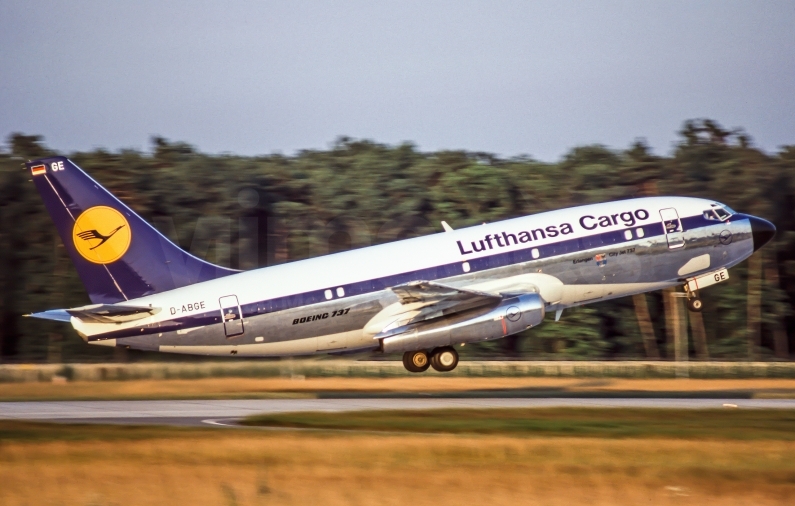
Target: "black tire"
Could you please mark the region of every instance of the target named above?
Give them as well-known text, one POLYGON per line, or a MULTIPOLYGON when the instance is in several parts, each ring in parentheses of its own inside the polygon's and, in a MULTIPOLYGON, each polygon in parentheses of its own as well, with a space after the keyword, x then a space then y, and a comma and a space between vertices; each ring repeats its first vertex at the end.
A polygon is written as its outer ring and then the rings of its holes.
POLYGON ((426 371, 430 366, 430 361, 427 353, 423 350, 416 351, 411 351, 403 353, 403 366, 410 372, 418 373, 426 371))
POLYGON ((431 365, 436 371, 443 372, 449 372, 456 368, 459 361, 459 355, 453 347, 442 347, 434 350, 430 361, 431 365))
POLYGON ((697 298, 688 299, 687 303, 688 309, 692 312, 701 312, 703 309, 703 303, 701 299, 696 297, 697 298))

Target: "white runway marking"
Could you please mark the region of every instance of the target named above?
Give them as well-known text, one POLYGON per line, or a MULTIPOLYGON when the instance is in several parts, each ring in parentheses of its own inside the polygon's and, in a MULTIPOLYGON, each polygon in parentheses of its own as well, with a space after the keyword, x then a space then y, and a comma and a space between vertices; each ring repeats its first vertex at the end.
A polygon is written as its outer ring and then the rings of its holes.
POLYGON ((234 427, 239 426, 235 422, 239 419, 233 418, 228 419, 213 419, 201 420, 201 423, 210 425, 226 427, 234 427))

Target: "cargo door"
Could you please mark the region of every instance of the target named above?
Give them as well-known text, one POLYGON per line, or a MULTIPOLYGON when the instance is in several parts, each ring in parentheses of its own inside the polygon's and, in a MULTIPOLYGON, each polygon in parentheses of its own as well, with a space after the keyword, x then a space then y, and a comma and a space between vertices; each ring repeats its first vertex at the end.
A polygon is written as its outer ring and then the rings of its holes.
POLYGON ((244 331, 242 312, 236 295, 228 295, 219 299, 225 334, 227 338, 242 335, 244 331))
POLYGON ((669 249, 675 249, 683 247, 685 244, 683 227, 677 212, 674 208, 669 208, 660 210, 663 228, 667 239, 669 249))

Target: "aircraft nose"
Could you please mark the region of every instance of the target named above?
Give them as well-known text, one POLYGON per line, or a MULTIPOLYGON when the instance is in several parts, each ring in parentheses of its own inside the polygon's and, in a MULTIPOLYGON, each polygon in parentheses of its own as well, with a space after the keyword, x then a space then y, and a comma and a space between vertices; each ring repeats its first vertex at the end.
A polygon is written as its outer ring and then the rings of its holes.
POLYGON ((769 221, 751 215, 749 218, 751 224, 753 241, 755 251, 759 249, 769 242, 776 234, 776 227, 769 221))

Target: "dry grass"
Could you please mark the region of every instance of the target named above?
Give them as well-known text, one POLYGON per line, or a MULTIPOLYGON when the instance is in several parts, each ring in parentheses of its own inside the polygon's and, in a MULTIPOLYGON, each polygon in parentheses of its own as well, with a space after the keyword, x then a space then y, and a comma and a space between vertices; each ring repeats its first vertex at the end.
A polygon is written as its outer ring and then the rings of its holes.
POLYGON ((186 380, 144 380, 89 382, 72 382, 64 384, 36 383, 0 383, 0 400, 103 399, 238 398, 295 397, 333 394, 337 392, 368 394, 385 393, 460 393, 470 391, 510 391, 553 395, 557 393, 596 394, 618 394, 622 392, 646 392, 650 393, 675 392, 743 392, 756 397, 795 397, 795 379, 594 379, 525 377, 515 378, 481 378, 418 376, 405 378, 310 378, 303 380, 284 378, 217 378, 186 380))
POLYGON ((80 506, 189 504, 194 505, 406 505, 486 504, 595 505, 666 504, 757 505, 792 504, 795 499, 795 442, 767 441, 698 441, 649 439, 605 440, 586 438, 558 438, 552 439, 462 435, 412 436, 338 435, 233 430, 185 431, 158 429, 162 434, 143 439, 32 442, 7 440, 0 444, 0 504, 9 506, 68 505, 80 506))

